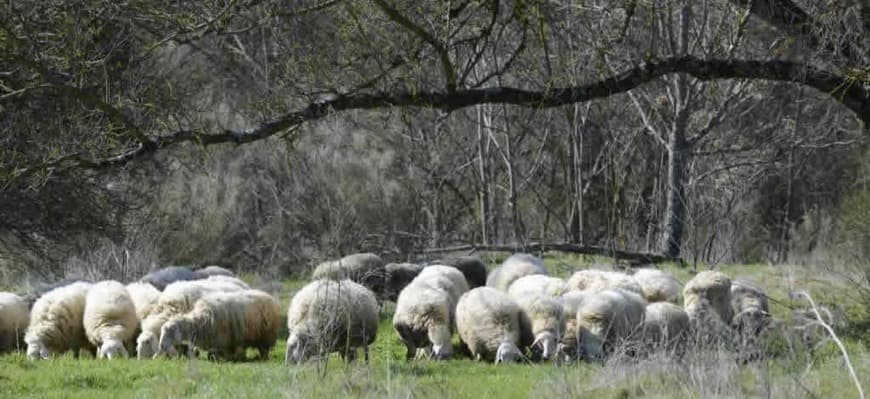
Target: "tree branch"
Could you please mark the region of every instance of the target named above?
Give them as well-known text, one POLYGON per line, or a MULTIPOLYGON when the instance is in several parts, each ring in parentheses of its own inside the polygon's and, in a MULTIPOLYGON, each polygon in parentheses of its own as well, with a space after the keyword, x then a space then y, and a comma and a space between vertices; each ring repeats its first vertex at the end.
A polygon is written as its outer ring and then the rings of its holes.
MULTIPOLYGON (((675 73, 685 73, 701 80, 732 79, 756 79, 800 83, 828 94, 854 112, 864 123, 866 132, 870 126, 870 90, 865 83, 801 64, 787 61, 721 60, 702 60, 692 56, 684 56, 646 63, 603 80, 583 85, 537 91, 506 87, 497 87, 461 90, 447 93, 435 91, 410 92, 406 91, 345 95, 326 101, 316 102, 247 130, 225 130, 219 133, 212 133, 184 130, 147 139, 137 147, 106 159, 91 160, 80 157, 67 157, 64 164, 71 167, 104 168, 122 164, 169 146, 185 142, 194 142, 204 145, 227 143, 243 144, 261 140, 308 121, 317 120, 339 111, 403 107, 421 107, 441 109, 447 112, 484 103, 508 104, 540 108, 555 107, 602 98, 625 92, 663 76, 675 73)), ((35 168, 21 169, 14 172, 15 177, 25 176, 45 167, 41 165, 35 168)))
POLYGON ((405 17, 394 8, 387 4, 385 0, 374 0, 378 7, 392 20, 413 33, 432 46, 438 54, 443 72, 445 76, 447 91, 450 93, 455 92, 457 85, 457 80, 456 73, 449 56, 446 46, 428 32, 410 20, 405 17))

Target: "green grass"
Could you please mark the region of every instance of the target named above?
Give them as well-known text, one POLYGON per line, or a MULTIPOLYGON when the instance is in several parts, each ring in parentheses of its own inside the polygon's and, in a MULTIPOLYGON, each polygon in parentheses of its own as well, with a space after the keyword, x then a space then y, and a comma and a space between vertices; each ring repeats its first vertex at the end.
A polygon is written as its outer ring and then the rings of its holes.
MULTIPOLYGON (((404 359, 404 348, 392 329, 389 317, 384 315, 377 340, 371 350, 371 364, 346 365, 334 354, 324 365, 314 362, 301 366, 284 366, 283 361, 284 344, 280 341, 267 362, 220 363, 197 360, 134 360, 98 361, 86 356, 78 360, 68 354, 49 361, 31 362, 18 353, 0 356, 0 398, 95 398, 99 397, 148 398, 273 398, 349 397, 480 398, 594 397, 613 398, 657 397, 662 398, 731 397, 856 397, 855 388, 842 365, 840 354, 831 343, 824 343, 811 353, 783 337, 774 338, 777 357, 747 365, 738 365, 729 354, 695 354, 680 362, 662 359, 617 361, 604 364, 583 363, 558 367, 551 364, 494 365, 461 358, 447 362, 421 361, 407 363, 404 359)), ((809 290, 821 304, 842 306, 848 296, 836 276, 780 266, 736 265, 723 268, 728 275, 750 280, 765 287, 777 301, 771 305, 776 316, 787 317, 791 306, 801 305, 788 299, 788 291, 799 288, 809 290)), ((847 338, 846 345, 865 388, 870 388, 870 354, 866 343, 859 338, 847 338)), ((589 259, 547 256, 545 260, 554 273, 565 276, 589 263, 589 259)), ((280 298, 285 307, 294 292, 304 285, 305 281, 285 281, 281 286, 280 298)), ((683 283, 692 276, 689 270, 673 267, 673 271, 683 283)))

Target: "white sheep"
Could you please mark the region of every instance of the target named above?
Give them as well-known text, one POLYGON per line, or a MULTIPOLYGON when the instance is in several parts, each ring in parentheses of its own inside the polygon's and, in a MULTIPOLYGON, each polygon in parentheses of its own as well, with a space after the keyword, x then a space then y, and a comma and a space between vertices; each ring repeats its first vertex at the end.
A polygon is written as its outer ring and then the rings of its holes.
POLYGON ((580 354, 580 331, 577 316, 577 312, 585 300, 591 293, 587 291, 573 290, 564 294, 559 298, 562 304, 562 311, 565 322, 565 327, 558 348, 558 353, 563 354, 567 360, 579 358, 580 354))
POLYGON ((126 288, 135 306, 137 318, 141 321, 148 317, 157 305, 157 304, 162 293, 152 285, 147 283, 135 282, 127 285, 126 288))
POLYGON ((642 288, 632 277, 620 272, 594 269, 587 269, 575 272, 568 280, 568 284, 571 289, 593 291, 599 291, 611 288, 618 288, 642 295, 642 288))
POLYGON ((638 270, 630 277, 640 286, 642 296, 649 302, 665 302, 678 303, 681 288, 681 284, 672 273, 657 269, 643 268, 638 270))
POLYGON ((497 363, 512 362, 522 355, 522 349, 532 344, 533 338, 529 321, 519 305, 515 302, 504 292, 492 287, 478 287, 468 292, 461 297, 456 309, 456 317, 457 329, 462 340, 468 347, 474 357, 478 360, 484 359, 493 360, 497 363))
POLYGON ((561 278, 549 276, 541 274, 535 274, 522 277, 514 281, 509 287, 507 291, 509 296, 515 299, 521 297, 529 295, 543 295, 549 297, 559 297, 566 293, 570 290, 568 284, 561 278))
POLYGON ((141 323, 141 332, 136 341, 137 358, 146 359, 153 357, 157 352, 161 328, 165 322, 174 316, 181 315, 191 311, 194 305, 202 296, 214 293, 238 291, 243 289, 237 284, 203 279, 205 280, 179 281, 168 285, 160 297, 157 304, 150 313, 141 323))
POLYGON ((547 360, 556 354, 557 348, 565 329, 565 321, 563 313, 563 306, 559 298, 545 295, 526 294, 514 296, 509 295, 520 307, 528 319, 534 340, 530 347, 533 354, 533 360, 542 359, 547 360))
POLYGON ((23 341, 25 331, 29 323, 30 313, 28 304, 25 298, 12 293, 4 292, 0 292, 0 353, 12 350, 17 350, 23 341))
POLYGON ((92 352, 95 348, 87 340, 82 322, 87 294, 92 284, 84 282, 77 282, 53 290, 46 293, 35 302, 31 311, 29 326, 25 335, 25 342, 27 346, 27 354, 30 359, 48 359, 50 356, 70 350, 78 357, 80 349, 86 349, 92 352))
POLYGON ((640 295, 618 288, 610 288, 600 291, 594 292, 584 299, 577 313, 577 323, 580 334, 580 344, 582 353, 590 359, 600 359, 610 354, 617 348, 631 341, 639 331, 645 312, 646 302, 640 295))
POLYGON ((374 293, 364 286, 350 280, 315 280, 304 287, 293 297, 287 313, 288 336, 285 355, 285 363, 299 363, 315 355, 321 357, 335 350, 348 361, 352 361, 356 355, 356 349, 362 347, 366 364, 369 360, 368 346, 373 343, 377 335, 379 320, 379 307, 374 293))
POLYGON ((717 345, 730 340, 732 335, 730 324, 733 318, 733 311, 731 301, 731 281, 729 277, 719 271, 701 271, 686 284, 683 290, 684 308, 690 320, 692 326, 693 336, 700 343, 717 345))
MULTIPOLYGON (((280 312, 278 302, 270 295, 260 290, 244 290, 240 291, 213 293, 206 295, 198 300, 191 311, 181 316, 174 316, 161 327, 158 356, 162 354, 174 354, 176 344, 184 344, 191 348, 196 347, 207 351, 212 359, 244 360, 246 348, 256 348, 259 352, 259 357, 262 361, 268 358, 268 353, 275 344, 280 326, 280 312)), ((192 356, 192 350, 188 350, 187 357, 192 356)))
POLYGON ((664 349, 681 354, 683 350, 690 333, 690 322, 687 313, 679 306, 669 302, 654 302, 646 306, 643 324, 643 338, 645 343, 652 349, 664 349))
POLYGON ((117 357, 127 357, 128 353, 124 344, 132 340, 139 325, 135 305, 126 288, 122 283, 115 281, 103 281, 93 285, 87 295, 82 321, 88 341, 97 348, 97 358, 104 358, 113 359, 117 357))
POLYGON ((406 359, 422 356, 431 344, 431 354, 437 359, 446 359, 452 356, 451 336, 455 325, 455 306, 459 298, 468 288, 463 275, 454 268, 446 266, 438 267, 426 267, 412 282, 401 291, 397 300, 393 321, 394 328, 407 348, 406 359), (459 273, 461 279, 453 272, 459 273))
POLYGON ((486 286, 493 287, 503 291, 507 291, 511 284, 516 280, 524 276, 536 274, 548 274, 546 267, 541 259, 529 254, 519 253, 510 256, 500 265, 491 271, 487 279, 486 286))

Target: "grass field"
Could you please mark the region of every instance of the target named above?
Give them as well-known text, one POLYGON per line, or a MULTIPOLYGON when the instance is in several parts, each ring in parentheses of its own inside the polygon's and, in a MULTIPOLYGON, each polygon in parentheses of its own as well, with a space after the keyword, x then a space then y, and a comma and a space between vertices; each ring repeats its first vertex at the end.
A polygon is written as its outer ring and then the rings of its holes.
MULTIPOLYGON (((463 359, 446 362, 424 361, 409 364, 404 361, 404 346, 398 341, 385 311, 370 364, 344 365, 335 354, 327 362, 288 367, 283 365, 283 342, 279 342, 268 362, 218 363, 201 360, 134 360, 98 361, 86 356, 78 360, 66 355, 49 361, 31 362, 18 353, 0 357, 0 398, 92 398, 96 397, 159 398, 197 397, 256 398, 274 397, 303 398, 315 397, 490 398, 585 397, 620 398, 647 397, 669 398, 726 397, 857 397, 856 389, 843 365, 842 356, 833 344, 823 339, 813 352, 776 331, 771 332, 769 359, 745 365, 735 362, 732 354, 719 352, 692 353, 680 362, 656 356, 645 360, 618 359, 602 364, 583 363, 568 365, 536 364, 495 365, 463 359)), ((787 266, 741 266, 724 267, 729 275, 753 281, 766 287, 774 300, 772 307, 777 318, 786 319, 792 309, 801 306, 786 295, 791 290, 806 289, 822 304, 846 309, 847 316, 856 311, 849 297, 855 293, 835 274, 820 273, 787 266)), ((840 329, 858 375, 865 387, 870 387, 870 355, 867 343, 868 333, 859 320, 849 320, 840 329)), ((560 274, 567 274, 579 260, 571 258, 547 258, 550 269, 560 274)), ((281 292, 282 305, 286 306, 292 293, 305 282, 286 281, 281 292)), ((690 278, 689 270, 672 268, 683 282, 690 278)))

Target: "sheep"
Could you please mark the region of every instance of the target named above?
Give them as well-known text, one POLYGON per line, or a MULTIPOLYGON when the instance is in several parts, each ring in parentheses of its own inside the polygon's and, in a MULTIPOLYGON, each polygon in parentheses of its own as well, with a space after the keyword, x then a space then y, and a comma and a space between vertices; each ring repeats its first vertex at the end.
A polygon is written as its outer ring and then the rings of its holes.
POLYGON ((521 277, 512 283, 507 290, 509 295, 516 300, 516 298, 528 295, 544 295, 550 297, 557 297, 561 296, 569 291, 569 285, 561 278, 538 274, 521 277))
POLYGON ((399 293, 392 325, 407 348, 406 360, 410 360, 416 356, 420 357, 430 344, 433 358, 440 360, 448 359, 453 353, 451 338, 455 323, 455 308, 460 296, 469 289, 462 273, 451 266, 428 266, 407 286, 399 293))
POLYGON ((487 275, 486 265, 477 256, 457 256, 455 257, 450 257, 432 262, 435 264, 445 265, 454 267, 461 271, 465 277, 470 289, 486 285, 487 275))
POLYGON ((677 303, 680 294, 681 286, 680 282, 670 273, 661 270, 648 268, 643 268, 637 270, 631 277, 640 287, 642 296, 649 302, 660 302, 664 301, 673 303, 677 303))
POLYGON ((196 270, 196 272, 204 274, 208 276, 219 276, 236 277, 236 274, 229 270, 225 268, 215 265, 210 265, 196 270))
POLYGON ((460 299, 456 308, 456 317, 457 329, 462 340, 468 347, 474 357, 478 360, 493 360, 497 363, 512 362, 522 355, 522 349, 530 345, 533 340, 530 323, 525 314, 517 303, 512 300, 504 291, 491 287, 479 287, 465 293, 460 299))
POLYGON ((84 282, 76 282, 53 290, 46 293, 35 302, 30 315, 30 321, 25 336, 25 342, 27 346, 27 355, 31 360, 42 359, 48 359, 51 355, 71 350, 77 358, 80 350, 85 349, 91 351, 95 349, 87 340, 82 322, 87 294, 92 284, 84 282))
POLYGON ((165 287, 174 282, 196 280, 204 279, 208 277, 206 274, 193 271, 189 267, 176 266, 171 266, 150 272, 138 281, 151 284, 156 288, 161 291, 164 291, 165 287))
POLYGON ((690 330, 690 322, 687 313, 678 305, 668 302, 656 302, 650 303, 646 306, 642 329, 644 341, 650 349, 662 348, 671 351, 675 351, 679 356, 683 352, 690 330))
POLYGON ((243 290, 238 284, 209 280, 194 280, 192 281, 180 281, 168 285, 160 297, 157 304, 152 310, 150 315, 141 321, 141 332, 136 341, 137 358, 142 359, 150 358, 158 351, 158 342, 162 325, 170 318, 190 311, 198 299, 207 294, 243 290))
POLYGON ((629 341, 640 327, 645 313, 646 301, 638 294, 618 288, 609 288, 604 290, 593 292, 587 297, 583 301, 577 312, 577 324, 580 337, 581 352, 591 359, 601 359, 606 355, 612 354, 615 348, 629 341))
POLYGON ((642 288, 632 277, 620 272, 594 269, 587 269, 575 272, 568 280, 568 284, 571 289, 595 291, 599 291, 611 288, 618 288, 642 295, 642 288))
POLYGON ((139 324, 134 303, 126 288, 122 283, 115 281, 103 281, 93 285, 87 294, 82 321, 88 341, 97 348, 97 358, 113 359, 120 356, 127 357, 128 353, 124 345, 134 337, 139 324))
POLYGON ((6 292, 0 292, 0 353, 18 349, 23 341, 25 331, 29 323, 30 311, 26 299, 15 294, 6 292))
POLYGON ((386 279, 384 296, 386 300, 396 301, 401 290, 411 282, 423 269, 422 265, 411 263, 390 263, 385 266, 386 279))
POLYGON ((577 316, 577 312, 585 300, 591 293, 587 291, 571 290, 559 297, 562 304, 562 310, 565 321, 565 327, 558 347, 557 352, 565 356, 565 360, 569 360, 578 358, 580 354, 579 346, 580 338, 580 333, 577 316))
POLYGON ((536 274, 548 274, 546 267, 541 259, 529 254, 519 253, 510 256, 499 266, 492 271, 487 278, 486 286, 493 287, 503 291, 507 291, 508 287, 516 280, 524 276, 536 274))
POLYGON ((374 341, 378 332, 379 320, 379 307, 374 293, 364 286, 350 280, 316 280, 303 287, 293 298, 287 312, 288 336, 285 355, 285 364, 302 362, 314 355, 320 357, 336 350, 348 363, 355 358, 357 348, 362 347, 366 364, 369 360, 369 347, 374 341))
POLYGON ((207 282, 211 282, 226 283, 236 285, 240 289, 252 289, 249 285, 240 279, 235 277, 222 275, 212 275, 207 278, 201 281, 207 282))
POLYGON ((530 347, 533 355, 533 360, 541 359, 548 360, 556 354, 557 347, 565 328, 565 320, 563 316, 563 306, 560 300, 555 297, 544 295, 526 294, 524 295, 509 295, 520 307, 528 319, 534 340, 530 347))
POLYGON ((141 321, 146 319, 151 313, 157 305, 161 294, 153 285, 145 283, 135 282, 127 285, 126 288, 135 306, 137 318, 141 321))
POLYGON ((364 285, 381 298, 384 296, 386 275, 384 262, 378 255, 371 253, 359 253, 346 256, 338 260, 323 262, 316 267, 312 275, 312 280, 324 279, 341 280, 348 279, 364 285))
POLYGON ((702 271, 685 284, 683 291, 684 307, 689 317, 695 339, 704 344, 718 344, 729 341, 731 334, 730 324, 733 318, 733 311, 731 303, 731 280, 723 273, 716 271, 702 271))
MULTIPOLYGON (((280 312, 278 302, 270 295, 260 290, 243 290, 239 291, 214 293, 201 297, 196 303, 191 311, 183 315, 173 317, 161 327, 158 356, 173 353, 176 344, 186 344, 190 348, 195 346, 208 351, 210 359, 244 360, 246 348, 253 347, 259 351, 259 359, 265 360, 276 341, 280 324, 280 312)), ((187 351, 187 357, 192 356, 192 351, 187 351)))
POLYGON ((761 288, 742 281, 733 281, 730 292, 731 296, 731 306, 734 312, 731 322, 731 327, 735 330, 734 339, 740 355, 739 360, 744 361, 757 360, 763 355, 758 338, 770 324, 772 320, 769 310, 767 294, 761 288))

